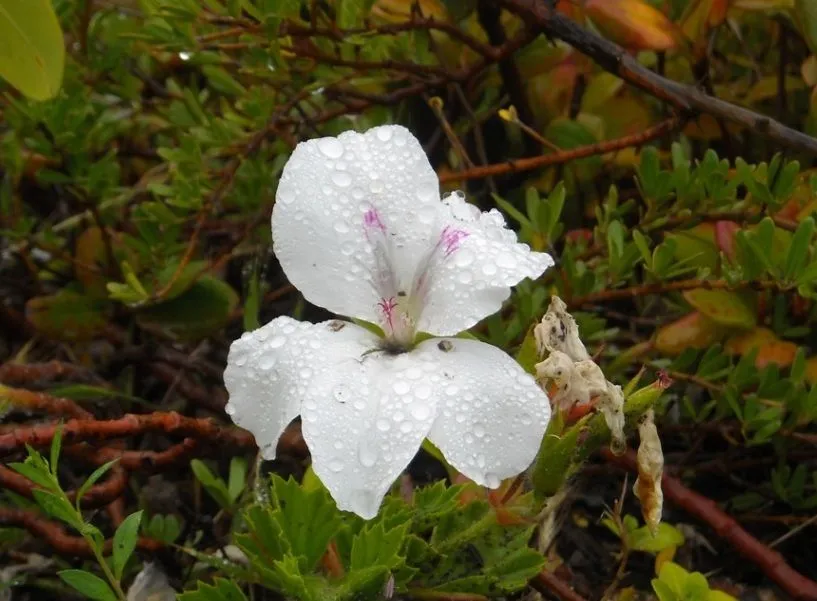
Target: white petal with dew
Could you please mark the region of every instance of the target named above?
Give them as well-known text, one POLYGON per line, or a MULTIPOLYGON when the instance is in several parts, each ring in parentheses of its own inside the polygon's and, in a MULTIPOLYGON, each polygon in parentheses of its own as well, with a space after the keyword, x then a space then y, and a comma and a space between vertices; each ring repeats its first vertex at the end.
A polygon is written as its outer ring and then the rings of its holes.
POLYGON ((445 198, 436 232, 460 232, 455 244, 449 242, 449 251, 442 254, 445 259, 432 262, 429 266, 429 287, 418 326, 419 330, 442 336, 453 335, 474 325, 482 319, 498 311, 510 294, 510 288, 525 278, 536 278, 555 263, 549 254, 530 251, 529 245, 518 242, 516 234, 508 228, 502 215, 496 209, 484 213, 465 201, 462 193, 454 193, 445 198))
POLYGON ((378 322, 377 304, 385 296, 396 295, 397 289, 387 295, 376 290, 378 280, 394 275, 397 286, 409 286, 418 259, 431 243, 432 227, 441 205, 438 179, 418 141, 405 128, 398 126, 380 126, 362 133, 347 131, 334 138, 328 137, 301 142, 296 148, 283 171, 272 216, 272 229, 274 250, 288 278, 310 302, 342 315, 378 322))
MULTIPOLYGON (((288 317, 279 317, 255 331, 246 333, 231 345, 224 381, 230 396, 226 410, 236 424, 252 432, 265 459, 274 459, 278 439, 286 427, 301 411, 301 403, 311 382, 319 373, 333 368, 338 344, 343 341, 343 337, 335 337, 332 328, 344 328, 349 324, 339 321, 316 324, 301 322, 288 317)), ((369 338, 360 352, 375 345, 377 339, 369 333, 369 338)))
POLYGON ((428 436, 457 470, 481 485, 497 489, 501 480, 524 471, 533 461, 550 417, 550 406, 547 395, 538 387, 534 379, 501 350, 482 342, 464 339, 431 339, 420 344, 418 349, 434 351, 439 373, 443 378, 442 383, 434 388, 439 400, 438 416, 428 436))
POLYGON ((348 359, 321 374, 311 385, 304 400, 302 409, 303 433, 312 455, 314 470, 332 495, 340 509, 352 511, 368 520, 376 515, 383 497, 417 452, 436 416, 438 399, 433 390, 443 386, 443 377, 433 349, 416 349, 409 353, 394 355, 379 350, 362 355, 351 335, 358 335, 364 344, 370 334, 351 324, 346 327, 349 332, 348 348, 338 352, 337 356, 346 355, 348 359))

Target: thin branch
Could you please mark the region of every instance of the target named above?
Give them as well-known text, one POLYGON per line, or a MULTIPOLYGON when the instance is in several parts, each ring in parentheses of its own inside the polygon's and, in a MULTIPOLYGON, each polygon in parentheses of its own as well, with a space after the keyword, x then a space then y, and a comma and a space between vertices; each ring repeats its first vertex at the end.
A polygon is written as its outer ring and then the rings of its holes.
POLYGON ((788 127, 772 118, 713 97, 694 87, 661 76, 645 67, 621 47, 589 31, 569 18, 555 11, 547 0, 499 0, 504 7, 519 16, 527 25, 546 35, 566 42, 598 63, 600 67, 653 96, 671 104, 684 113, 701 113, 744 126, 769 138, 782 146, 817 155, 817 139, 788 127))

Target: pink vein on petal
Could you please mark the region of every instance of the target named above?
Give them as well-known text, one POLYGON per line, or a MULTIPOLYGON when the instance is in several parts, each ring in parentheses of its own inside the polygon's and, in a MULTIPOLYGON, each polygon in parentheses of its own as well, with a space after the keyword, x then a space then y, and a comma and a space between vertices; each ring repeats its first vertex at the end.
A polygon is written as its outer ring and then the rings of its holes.
POLYGON ((455 229, 449 226, 447 226, 442 230, 440 242, 444 245, 445 256, 447 257, 457 250, 465 238, 468 237, 469 233, 460 229, 455 229))
POLYGON ((393 316, 398 303, 397 302, 394 297, 387 299, 383 298, 378 304, 378 306, 384 314, 387 323, 391 331, 394 331, 393 316))
POLYGON ((370 229, 378 229, 382 233, 386 233, 386 228, 379 214, 376 209, 369 209, 364 215, 364 226, 368 232, 370 229))

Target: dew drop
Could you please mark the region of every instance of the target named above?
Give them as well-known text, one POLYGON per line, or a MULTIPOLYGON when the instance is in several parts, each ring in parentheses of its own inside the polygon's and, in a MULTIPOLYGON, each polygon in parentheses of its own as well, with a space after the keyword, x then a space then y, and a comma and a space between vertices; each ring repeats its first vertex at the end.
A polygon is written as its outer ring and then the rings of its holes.
POLYGON ((432 390, 430 386, 423 384, 416 387, 415 396, 419 399, 423 400, 428 399, 431 395, 432 390))
POLYGON ((448 386, 447 386, 445 390, 446 395, 450 396, 454 396, 458 394, 459 392, 459 387, 456 385, 452 384, 448 386))
POLYGON ((484 437, 486 433, 485 428, 481 423, 475 423, 473 433, 475 437, 479 438, 483 438, 484 437))
POLYGON ((407 369, 404 375, 408 379, 414 380, 422 378, 422 371, 416 367, 412 367, 407 369))
POLYGON ((405 434, 409 433, 413 430, 413 426, 411 422, 409 421, 405 421, 400 424, 400 431, 405 434))
POLYGON ((236 411, 236 407, 229 403, 225 406, 224 410, 227 415, 231 416, 235 415, 236 411))
POLYGON ((364 410, 366 405, 362 399, 358 398, 353 403, 353 408, 359 411, 364 410))
POLYGON ((508 253, 501 253, 496 259, 496 263, 498 267, 505 269, 514 269, 517 265, 517 260, 513 256, 508 253))
POLYGON ((318 147, 323 154, 332 159, 339 159, 343 154, 344 148, 341 142, 335 138, 328 137, 317 140, 318 147))
POLYGON ((339 220, 334 223, 334 230, 339 233, 345 233, 349 232, 349 226, 347 222, 342 220, 339 220))
POLYGON ((407 394, 410 390, 410 386, 407 382, 401 381, 396 381, 393 386, 394 391, 399 395, 403 395, 407 394))
POLYGON ((431 412, 430 408, 427 404, 423 403, 416 403, 411 406, 411 413, 414 418, 418 420, 424 420, 429 417, 431 412))
POLYGON ((386 432, 390 430, 391 426, 388 420, 384 419, 385 418, 381 418, 377 420, 376 425, 377 429, 382 432, 386 432))
POLYGON ((365 467, 372 467, 378 459, 378 452, 369 442, 364 440, 360 444, 358 450, 358 457, 361 464, 365 467))
POLYGON ((466 267, 472 264, 474 260, 474 256, 472 252, 465 248, 460 248, 454 255, 454 259, 456 266, 461 267, 466 267))
POLYGON ((478 467, 482 468, 486 465, 486 461, 485 456, 481 454, 477 456, 476 461, 478 467))
POLYGON ((464 413, 458 413, 455 417, 455 421, 458 423, 463 423, 466 419, 466 417, 464 413))
POLYGON ((343 462, 337 459, 332 459, 328 464, 329 470, 335 473, 338 473, 343 470, 344 465, 343 462))
POLYGON ((420 184, 416 192, 417 197, 421 202, 425 203, 434 200, 438 193, 438 189, 436 181, 432 182, 427 182, 420 184))
POLYGON ((348 187, 352 182, 352 178, 348 173, 340 171, 336 171, 331 176, 332 180, 337 186, 342 187, 348 187))
POLYGON ((295 197, 294 191, 292 187, 287 185, 279 185, 276 197, 277 202, 280 202, 284 204, 289 204, 294 201, 295 197))
POLYGON ((496 274, 498 269, 496 265, 492 263, 485 263, 482 267, 483 274, 490 276, 496 274))
POLYGON ((495 489, 499 487, 501 483, 501 480, 497 474, 491 472, 485 473, 485 483, 488 488, 495 489))
POLYGON ((265 371, 269 370, 275 365, 276 361, 275 357, 269 355, 265 355, 260 358, 259 363, 259 368, 265 371))
POLYGON ((270 348, 278 348, 284 345, 286 341, 286 338, 282 336, 275 336, 265 344, 270 348))
POLYGON ((335 400, 340 403, 345 403, 351 400, 351 392, 347 386, 339 385, 334 389, 332 394, 335 400))

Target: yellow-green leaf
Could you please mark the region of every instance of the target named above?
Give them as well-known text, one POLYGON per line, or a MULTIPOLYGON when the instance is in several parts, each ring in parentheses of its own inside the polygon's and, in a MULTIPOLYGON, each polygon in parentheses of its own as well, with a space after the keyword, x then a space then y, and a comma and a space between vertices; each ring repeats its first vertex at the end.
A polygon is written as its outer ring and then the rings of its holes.
POLYGON ((717 323, 727 326, 748 329, 755 326, 757 318, 756 312, 739 294, 725 290, 694 289, 684 292, 685 299, 696 309, 704 315, 717 323))
POLYGON ((35 100, 45 100, 56 95, 60 87, 63 75, 65 50, 63 38, 59 23, 49 0, 0 0, 0 76, 25 95, 35 100))

